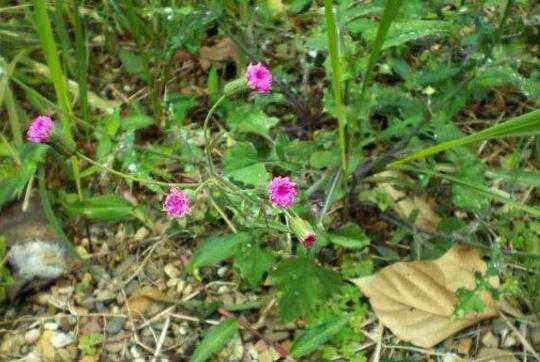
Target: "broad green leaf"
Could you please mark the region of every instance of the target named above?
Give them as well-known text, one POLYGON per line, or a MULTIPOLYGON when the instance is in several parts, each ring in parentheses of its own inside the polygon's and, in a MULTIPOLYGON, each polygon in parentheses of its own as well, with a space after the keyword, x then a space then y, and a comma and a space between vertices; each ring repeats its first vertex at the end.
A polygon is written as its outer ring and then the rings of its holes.
POLYGON ((235 266, 238 267, 243 278, 247 280, 252 287, 256 287, 259 283, 264 273, 270 269, 274 260, 272 254, 267 251, 262 249, 259 245, 251 243, 245 243, 237 246, 235 254, 235 266))
POLYGON ((103 195, 89 198, 66 205, 66 210, 69 215, 74 216, 81 216, 91 220, 116 221, 130 218, 134 209, 133 205, 123 197, 115 195, 103 195))
POLYGON ((192 259, 190 265, 193 270, 206 266, 214 265, 232 256, 237 245, 249 242, 252 237, 248 232, 240 232, 233 234, 227 234, 219 236, 213 236, 206 239, 202 242, 192 259))
POLYGON ((154 123, 152 118, 146 115, 142 114, 133 114, 122 118, 120 123, 123 130, 136 130, 146 128, 154 123))
POLYGON ((470 144, 476 142, 494 138, 500 138, 516 136, 532 135, 540 133, 540 109, 520 116, 511 118, 511 119, 470 135, 444 142, 435 145, 412 153, 388 165, 389 169, 403 163, 418 159, 422 159, 437 153, 456 147, 470 144))
POLYGON ((318 169, 339 165, 340 160, 339 158, 339 154, 334 151, 316 151, 311 154, 310 160, 310 164, 313 168, 318 169))
POLYGON ((231 339, 238 330, 238 324, 236 319, 232 318, 228 318, 223 320, 220 324, 210 329, 199 345, 197 346, 190 359, 190 362, 203 362, 208 360, 214 354, 220 351, 231 339))
POLYGON ((226 150, 223 160, 223 168, 225 174, 235 180, 249 185, 264 186, 269 182, 270 176, 263 163, 259 162, 256 150, 251 143, 237 143, 226 150))
POLYGON ((128 73, 139 77, 145 81, 148 81, 144 67, 144 62, 141 56, 127 50, 121 49, 118 54, 122 64, 128 73))
POLYGON ((513 183, 519 183, 525 185, 540 187, 540 172, 520 170, 506 170, 498 169, 496 170, 490 170, 486 172, 486 175, 491 178, 501 178, 513 183))
POLYGON ((356 224, 348 223, 337 230, 333 232, 328 233, 328 237, 332 243, 348 248, 355 249, 360 249, 365 247, 369 245, 371 241, 366 235, 362 229, 356 224))
POLYGON ((255 133, 267 138, 269 137, 269 130, 279 122, 278 118, 268 116, 260 109, 251 105, 244 104, 232 110, 227 119, 228 126, 234 131, 241 133, 255 133))
MULTIPOLYGON (((392 47, 404 44, 410 41, 419 39, 428 36, 444 34, 451 34, 458 30, 456 26, 449 22, 433 20, 411 20, 407 21, 393 23, 390 27, 386 36, 382 49, 386 49, 392 47)), ((375 41, 377 34, 376 29, 372 28, 363 33, 364 38, 369 42, 375 41)), ((393 1, 397 3, 401 1, 393 1)))
POLYGON ((301 316, 305 316, 314 312, 317 304, 322 303, 331 296, 342 284, 340 277, 332 271, 317 265, 308 256, 294 256, 281 262, 275 271, 271 275, 278 289, 278 301, 281 318, 285 323, 301 316))
POLYGON ((321 345, 329 340, 343 329, 347 322, 347 318, 341 318, 333 321, 321 324, 305 331, 293 344, 291 348, 291 355, 298 358, 314 351, 321 345))

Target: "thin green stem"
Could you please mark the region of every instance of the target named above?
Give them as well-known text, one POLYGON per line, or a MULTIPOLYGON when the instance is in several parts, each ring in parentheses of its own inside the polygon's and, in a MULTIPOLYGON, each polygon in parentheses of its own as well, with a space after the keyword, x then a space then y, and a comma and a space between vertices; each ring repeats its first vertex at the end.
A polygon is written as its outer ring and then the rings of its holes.
POLYGON ((153 184, 161 186, 170 187, 181 187, 186 188, 195 187, 199 185, 196 183, 171 183, 133 176, 116 170, 100 163, 92 159, 77 151, 76 154, 77 156, 91 164, 107 172, 123 178, 138 182, 142 184, 153 184))
POLYGON ((204 121, 203 126, 203 130, 205 141, 205 152, 207 159, 208 163, 209 171, 212 176, 216 175, 216 174, 212 158, 211 141, 210 135, 209 124, 211 118, 215 112, 217 108, 221 105, 226 98, 225 94, 219 98, 209 111, 204 121))
POLYGON ((88 100, 87 77, 87 72, 88 68, 87 59, 86 43, 85 39, 84 30, 80 13, 80 0, 76 0, 74 4, 74 23, 75 45, 77 64, 78 72, 79 94, 82 111, 82 118, 84 122, 89 123, 89 109, 88 100))
POLYGON ((345 129, 347 124, 345 108, 343 101, 342 74, 342 69, 338 49, 338 39, 333 10, 333 0, 324 0, 328 40, 328 48, 332 70, 332 87, 334 99, 336 116, 338 121, 338 141, 340 149, 341 160, 341 164, 344 175, 345 175, 344 180, 348 179, 346 176, 348 173, 348 159, 347 155, 345 129))

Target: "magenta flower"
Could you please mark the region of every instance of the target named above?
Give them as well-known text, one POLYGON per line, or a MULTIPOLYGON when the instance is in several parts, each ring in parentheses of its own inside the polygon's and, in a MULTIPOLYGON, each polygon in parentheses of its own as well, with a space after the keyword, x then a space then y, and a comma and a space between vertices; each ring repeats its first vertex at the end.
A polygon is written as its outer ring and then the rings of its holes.
POLYGON ((293 203, 297 194, 296 185, 294 182, 290 181, 289 177, 281 177, 279 176, 272 179, 268 186, 268 192, 269 198, 272 204, 277 207, 282 208, 286 208, 290 207, 293 203))
POLYGON ((163 203, 163 209, 169 217, 182 217, 190 212, 190 207, 189 200, 185 192, 181 190, 175 188, 171 188, 165 199, 163 203))
POLYGON ((256 64, 252 64, 250 63, 247 68, 246 73, 246 77, 248 85, 251 89, 255 90, 260 93, 265 93, 269 92, 272 82, 272 75, 269 69, 260 63, 256 64))
POLYGON ((310 232, 306 234, 304 238, 300 240, 301 243, 306 246, 309 247, 313 246, 317 238, 316 234, 310 232))
POLYGON ((47 116, 39 116, 34 119, 29 128, 27 132, 27 140, 31 142, 38 143, 47 142, 49 139, 54 125, 52 119, 47 116))

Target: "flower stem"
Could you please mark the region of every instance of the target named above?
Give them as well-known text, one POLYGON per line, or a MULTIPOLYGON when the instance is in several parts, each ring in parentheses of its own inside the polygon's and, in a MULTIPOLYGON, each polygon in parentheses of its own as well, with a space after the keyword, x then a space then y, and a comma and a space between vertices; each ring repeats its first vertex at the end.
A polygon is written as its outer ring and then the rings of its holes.
POLYGON ((209 170, 211 175, 215 175, 216 174, 214 166, 212 159, 211 148, 211 140, 210 136, 209 123, 211 118, 215 112, 217 108, 221 105, 226 98, 226 94, 222 95, 210 109, 204 121, 203 126, 203 130, 205 141, 205 153, 207 158, 209 170))
POLYGON ((142 184, 153 184, 161 186, 172 187, 183 187, 185 188, 194 187, 198 185, 197 183, 171 183, 133 176, 116 170, 100 163, 92 159, 77 151, 76 154, 77 156, 91 164, 107 172, 123 178, 138 182, 142 184))

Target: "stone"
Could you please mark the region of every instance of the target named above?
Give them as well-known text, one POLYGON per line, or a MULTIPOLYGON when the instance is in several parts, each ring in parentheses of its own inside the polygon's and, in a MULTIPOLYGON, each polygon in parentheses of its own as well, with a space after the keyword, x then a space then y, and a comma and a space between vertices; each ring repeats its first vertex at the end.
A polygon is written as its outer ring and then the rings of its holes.
POLYGON ((35 351, 33 351, 29 353, 21 360, 24 362, 41 362, 43 361, 39 353, 35 351))
POLYGON ((499 339, 490 331, 489 331, 482 337, 481 341, 484 346, 492 348, 496 348, 497 347, 499 343, 499 339))
POLYGON ((513 335, 515 334, 510 333, 504 339, 502 345, 505 349, 508 349, 515 346, 517 343, 517 338, 513 335))
POLYGON ((45 330, 54 331, 58 330, 59 326, 56 322, 46 322, 43 327, 44 327, 45 330))
POLYGON ((96 298, 96 299, 98 302, 102 302, 104 303, 109 302, 116 299, 118 295, 110 290, 101 290, 97 293, 96 298))
POLYGON ((165 265, 164 270, 165 273, 169 278, 174 279, 178 278, 181 274, 180 270, 178 270, 172 263, 168 263, 170 264, 165 265))
POLYGON ((122 331, 124 327, 126 322, 126 318, 120 317, 113 317, 107 321, 107 323, 105 327, 105 330, 107 334, 116 334, 122 331))
POLYGON ((471 349, 473 344, 473 340, 470 338, 465 338, 459 340, 456 346, 457 351, 461 354, 468 355, 471 349))
POLYGON ((492 321, 492 330, 495 334, 499 335, 504 338, 504 336, 508 333, 510 329, 505 321, 499 318, 492 321))
POLYGON ((483 361, 511 362, 519 362, 511 352, 502 350, 495 348, 485 348, 485 347, 481 349, 476 357, 476 360, 483 361))
POLYGON ((26 332, 24 337, 26 342, 29 344, 33 344, 36 343, 41 335, 41 331, 38 329, 31 329, 26 332))
POLYGON ((51 344, 57 349, 65 347, 73 343, 74 339, 72 335, 64 333, 56 333, 51 339, 51 344))

